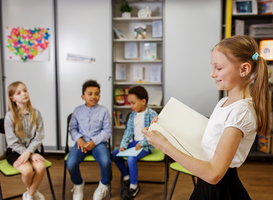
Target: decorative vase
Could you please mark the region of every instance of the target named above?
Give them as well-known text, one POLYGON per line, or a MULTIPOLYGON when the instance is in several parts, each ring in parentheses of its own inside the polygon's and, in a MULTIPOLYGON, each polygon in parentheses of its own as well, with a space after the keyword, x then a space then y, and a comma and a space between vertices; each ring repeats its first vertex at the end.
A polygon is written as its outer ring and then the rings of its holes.
POLYGON ((131 16, 131 12, 123 12, 122 15, 123 18, 130 18, 131 16))

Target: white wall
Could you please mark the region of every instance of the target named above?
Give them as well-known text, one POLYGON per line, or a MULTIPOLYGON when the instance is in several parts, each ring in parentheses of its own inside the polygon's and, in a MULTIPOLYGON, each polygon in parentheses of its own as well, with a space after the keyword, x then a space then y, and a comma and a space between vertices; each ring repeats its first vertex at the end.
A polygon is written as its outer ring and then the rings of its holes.
POLYGON ((164 89, 164 103, 166 103, 170 97, 175 97, 187 105, 206 116, 210 116, 218 100, 219 93, 215 85, 214 81, 209 75, 211 70, 210 57, 211 49, 221 40, 221 0, 166 0, 164 11, 164 41, 165 47, 164 76, 165 80, 164 89))
MULTIPOLYGON (((59 50, 60 96, 60 106, 61 126, 62 146, 65 146, 66 123, 68 115, 73 112, 76 107, 85 103, 81 98, 82 92, 82 86, 85 81, 91 79, 97 80, 101 87, 101 96, 99 104, 106 106, 112 117, 112 79, 108 79, 112 74, 112 15, 111 0, 83 0, 79 1, 71 0, 58 0, 58 20, 59 50), (89 56, 96 58, 96 64, 85 64, 66 60, 67 53, 71 53, 89 56)), ((74 142, 70 141, 70 145, 74 145, 74 142)))
MULTIPOLYGON (((4 60, 5 72, 6 79, 5 83, 7 88, 9 84, 15 81, 21 81, 27 86, 33 107, 38 109, 41 113, 44 121, 45 131, 45 138, 43 142, 45 146, 56 146, 56 119, 55 86, 54 39, 54 27, 53 0, 43 1, 45 0, 2 0, 3 32, 3 40, 5 45, 7 38, 5 30, 7 26, 12 27, 23 27, 30 28, 39 27, 50 28, 50 61, 40 62, 28 62, 4 60)), ((7 96, 6 99, 6 108, 8 108, 7 102, 7 96)), ((4 49, 6 48, 4 44, 4 49)))

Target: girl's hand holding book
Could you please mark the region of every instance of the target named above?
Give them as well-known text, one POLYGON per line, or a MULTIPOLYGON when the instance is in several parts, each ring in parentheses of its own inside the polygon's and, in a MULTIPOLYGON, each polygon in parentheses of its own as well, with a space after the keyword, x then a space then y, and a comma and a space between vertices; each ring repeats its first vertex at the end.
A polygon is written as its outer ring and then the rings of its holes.
POLYGON ((150 124, 151 125, 153 123, 157 122, 158 118, 158 116, 154 117, 150 124))
POLYGON ((159 132, 154 130, 152 131, 148 131, 148 128, 143 128, 141 132, 144 134, 146 139, 148 140, 149 144, 150 144, 159 150, 160 150, 164 152, 164 148, 166 148, 167 144, 170 144, 168 140, 159 132))

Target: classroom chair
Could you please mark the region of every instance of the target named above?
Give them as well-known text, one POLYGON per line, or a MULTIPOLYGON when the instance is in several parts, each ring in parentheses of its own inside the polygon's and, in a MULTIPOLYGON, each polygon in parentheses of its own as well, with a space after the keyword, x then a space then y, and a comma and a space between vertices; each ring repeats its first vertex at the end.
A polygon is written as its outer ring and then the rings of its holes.
POLYGON ((195 188, 196 183, 195 180, 194 176, 195 178, 195 175, 190 172, 183 167, 181 165, 176 162, 172 163, 171 162, 170 167, 171 169, 177 171, 177 173, 173 184, 169 198, 169 200, 171 200, 173 194, 177 181, 178 178, 180 173, 185 173, 183 174, 191 175, 192 177, 193 183, 195 188))
MULTIPOLYGON (((0 170, 3 175, 9 177, 17 175, 21 174, 20 173, 17 169, 8 163, 6 159, 0 161, 0 170)), ((52 163, 50 161, 46 160, 45 162, 46 166, 46 170, 49 183, 52 196, 53 200, 56 200, 53 187, 52 184, 50 174, 48 168, 51 167, 52 163)), ((14 199, 22 196, 22 194, 17 195, 3 199, 1 185, 0 183, 0 200, 3 200, 14 199)), ((0 133, 5 134, 4 123, 4 118, 0 119, 0 133)), ((45 156, 43 144, 42 143, 40 147, 41 149, 41 155, 45 156)))
MULTIPOLYGON (((66 161, 68 157, 69 153, 68 139, 70 134, 69 133, 69 125, 72 115, 72 113, 68 116, 67 121, 67 125, 66 140, 65 153, 66 155, 64 159, 64 169, 63 186, 63 192, 62 197, 63 195, 63 200, 65 200, 65 195, 66 177, 66 171, 67 166, 66 165, 66 161)), ((93 156, 89 154, 88 156, 87 154, 83 162, 96 162, 96 161, 93 156)), ((108 187, 108 199, 112 198, 111 197, 111 184, 109 184, 108 187)), ((99 184, 100 181, 88 181, 90 182, 85 182, 85 184, 99 184)), ((110 148, 110 143, 108 140, 108 147, 110 155, 111 155, 110 151, 111 147, 110 148)))
MULTIPOLYGON (((167 185, 169 177, 169 171, 168 160, 168 156, 166 155, 161 151, 155 148, 154 147, 154 151, 150 154, 137 161, 140 162, 152 162, 150 163, 159 162, 163 162, 165 163, 164 176, 164 181, 154 181, 138 180, 138 183, 142 183, 157 184, 164 184, 164 200, 168 199, 167 198, 167 185)), ((121 199, 123 199, 122 195, 123 187, 123 178, 121 174, 120 187, 120 195, 121 199)), ((127 114, 126 119, 125 126, 127 126, 127 122, 129 118, 131 112, 127 114)), ((127 158, 125 157, 122 159, 126 160, 127 158)))

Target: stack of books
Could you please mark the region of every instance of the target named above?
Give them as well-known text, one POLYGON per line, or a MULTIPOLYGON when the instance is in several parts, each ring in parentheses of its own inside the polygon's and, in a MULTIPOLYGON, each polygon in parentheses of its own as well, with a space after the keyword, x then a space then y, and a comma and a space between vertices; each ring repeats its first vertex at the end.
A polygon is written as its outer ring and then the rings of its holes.
POLYGON ((268 23, 270 24, 252 24, 249 28, 249 36, 256 38, 266 38, 273 37, 273 23, 268 23))

